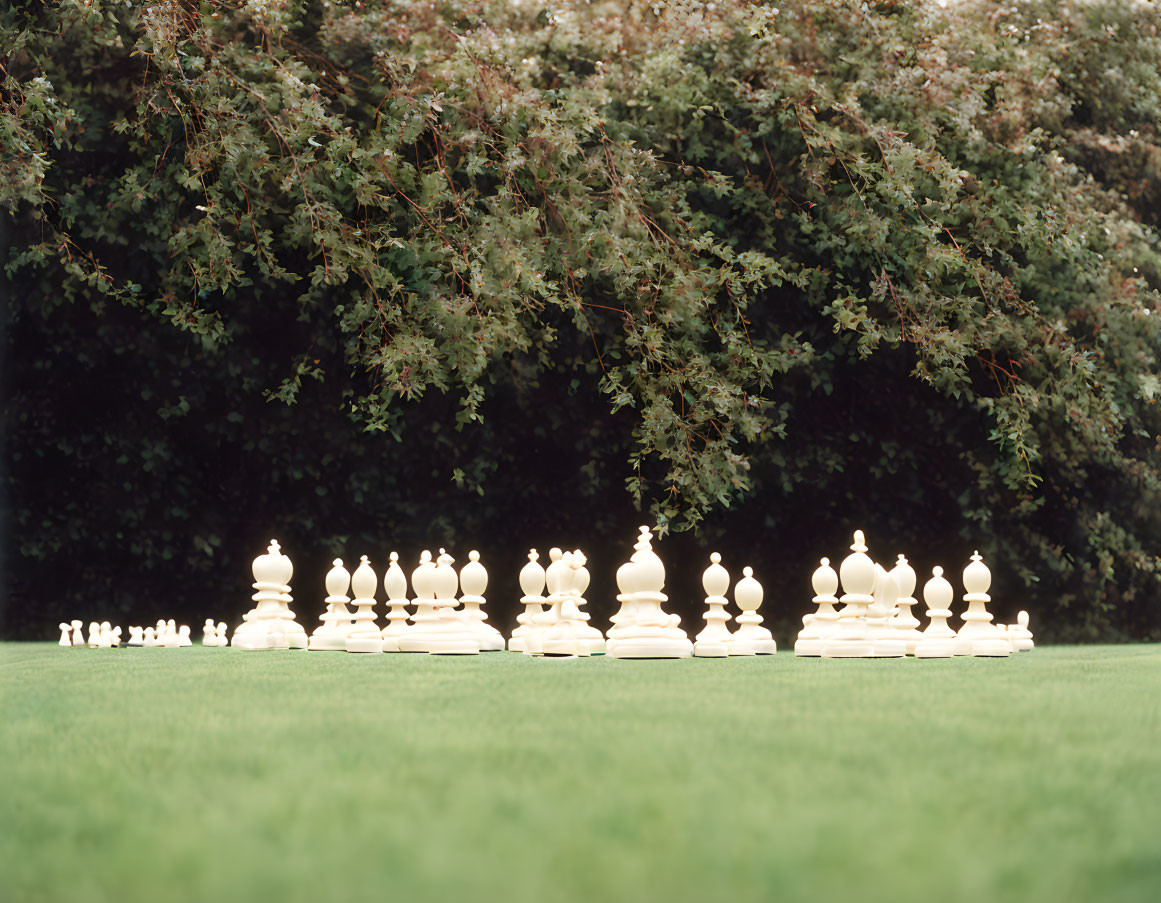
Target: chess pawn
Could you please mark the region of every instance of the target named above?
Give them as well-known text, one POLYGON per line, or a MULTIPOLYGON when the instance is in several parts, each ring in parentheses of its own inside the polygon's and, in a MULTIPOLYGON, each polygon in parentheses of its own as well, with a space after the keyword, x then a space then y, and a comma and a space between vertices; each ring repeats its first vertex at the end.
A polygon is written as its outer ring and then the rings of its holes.
POLYGON ((169 619, 166 623, 166 630, 163 644, 165 648, 179 648, 183 645, 181 635, 177 626, 173 619, 169 619))
POLYGON ((97 622, 90 622, 88 633, 87 645, 91 648, 97 648, 100 644, 100 624, 97 622))
POLYGON ((538 553, 536 549, 531 549, 528 554, 528 561, 520 571, 519 582, 523 595, 520 601, 526 608, 517 617, 518 626, 514 630, 508 642, 509 651, 524 652, 526 636, 537 631, 536 617, 544 612, 543 605, 546 600, 543 594, 546 586, 546 571, 538 562, 538 553))
POLYGON ((114 626, 111 633, 110 646, 113 648, 120 648, 122 636, 122 628, 119 626, 114 626))
POLYGON ((763 600, 764 592, 762 586, 753 576, 753 569, 747 566, 743 568, 743 576, 734 587, 735 601, 741 613, 737 617, 738 629, 733 633, 729 647, 729 656, 760 655, 772 655, 776 653, 776 644, 769 630, 761 626, 763 619, 758 610, 763 600))
POLYGON ((72 634, 71 643, 75 646, 85 646, 83 630, 83 622, 79 620, 71 620, 72 634))
POLYGON ((904 642, 907 655, 914 655, 915 648, 924 636, 918 629, 920 622, 913 614, 911 608, 917 601, 913 596, 918 578, 903 554, 899 554, 895 567, 889 572, 899 591, 896 613, 892 620, 891 625, 895 638, 904 642))
POLYGON ((822 657, 831 658, 874 658, 874 647, 867 634, 866 613, 868 607, 872 602, 876 575, 874 562, 866 555, 867 549, 863 531, 856 530, 851 548, 852 553, 846 557, 840 565, 839 574, 844 593, 841 600, 845 607, 840 611, 837 629, 823 642, 822 657))
POLYGON ((227 636, 227 626, 224 622, 220 622, 217 626, 217 641, 216 645, 219 647, 226 647, 229 643, 227 636))
POLYGON ((110 648, 112 645, 112 625, 107 621, 101 622, 98 645, 102 648, 110 648))
POLYGON ((608 656, 615 658, 685 658, 692 656, 693 644, 680 626, 680 617, 666 612, 663 607, 668 598, 664 592, 665 570, 663 562, 652 548, 652 533, 647 526, 642 526, 629 563, 618 570, 617 578, 622 608, 615 617, 606 646, 608 656))
POLYGON ((703 573, 702 582, 707 608, 704 618, 706 626, 695 638, 692 656, 720 658, 728 656, 728 648, 732 638, 726 624, 732 618, 724 608, 728 603, 726 596, 730 583, 729 572, 720 564, 721 554, 715 551, 710 557, 711 564, 703 573))
POLYGON ((459 586, 458 574, 453 566, 455 559, 442 548, 433 575, 436 597, 436 611, 438 616, 435 639, 429 645, 428 653, 440 655, 459 655, 480 654, 479 642, 468 626, 462 612, 457 610, 456 594, 459 586))
POLYGON ((148 627, 144 629, 142 645, 145 647, 156 647, 158 644, 154 627, 148 627))
POLYGON ((58 629, 61 631, 61 635, 57 645, 61 646, 72 647, 71 634, 71 624, 67 622, 63 622, 58 625, 58 629))
POLYGON ((955 654, 982 657, 1006 657, 1010 655, 1010 648, 1007 639, 1000 635, 996 625, 992 623, 993 617, 985 608, 991 597, 986 593, 991 584, 991 574, 977 550, 963 573, 963 584, 966 592, 963 598, 969 607, 961 616, 964 622, 957 634, 955 654))
MULTIPOLYGON (((187 625, 181 625, 178 630, 179 642, 179 647, 192 647, 191 628, 187 625)), ((119 628, 114 628, 114 633, 119 636, 119 628)))
POLYGON ((875 564, 876 580, 872 603, 867 609, 867 632, 875 651, 874 658, 904 658, 906 649, 904 641, 894 637, 894 629, 891 623, 896 613, 896 605, 899 593, 893 578, 881 565, 875 564))
POLYGON ((550 564, 546 573, 546 582, 549 592, 548 601, 549 609, 539 618, 544 627, 539 637, 540 653, 548 656, 567 657, 588 656, 588 646, 580 642, 575 630, 580 621, 574 586, 577 571, 581 565, 575 562, 573 553, 554 548, 550 552, 550 564))
POLYGON ((384 576, 383 582, 387 597, 388 610, 386 614, 387 623, 381 634, 383 652, 399 652, 399 639, 408 633, 407 586, 406 575, 398 563, 399 554, 393 550, 390 554, 390 564, 384 576))
POLYGON ((144 645, 143 634, 142 628, 138 626, 129 626, 129 639, 126 646, 133 647, 140 647, 144 645))
POLYGON ((436 611, 436 594, 433 579, 436 569, 430 550, 424 550, 421 554, 419 566, 411 573, 411 584, 416 596, 415 600, 416 610, 411 618, 413 625, 398 639, 398 647, 400 652, 428 652, 439 617, 436 611))
MULTIPOLYGON (((554 633, 554 629, 561 619, 561 608, 563 601, 563 592, 572 580, 571 565, 560 548, 554 547, 549 550, 550 563, 545 572, 545 582, 548 595, 545 600, 546 609, 536 615, 533 622, 534 630, 525 635, 524 653, 530 655, 544 655, 543 641, 547 634, 554 633)), ((573 654, 557 652, 553 654, 573 654)))
POLYGON ((1033 635, 1029 628, 1029 616, 1027 611, 1019 611, 1017 617, 1017 623, 1009 626, 1009 633, 1012 637, 1014 651, 1023 652, 1030 651, 1035 646, 1033 635))
POLYGON ((504 637, 493 626, 487 623, 487 616, 482 607, 486 600, 483 594, 486 590, 488 582, 488 573, 480 561, 479 551, 473 550, 469 552, 469 562, 460 570, 459 579, 463 609, 462 614, 467 625, 476 638, 481 652, 492 651, 503 651, 505 647, 504 637))
POLYGON ((799 632, 794 648, 795 655, 801 657, 821 657, 824 642, 836 631, 839 614, 834 605, 839 601, 835 594, 839 586, 839 575, 830 565, 829 558, 820 558, 820 565, 812 576, 812 585, 815 595, 811 601, 818 606, 817 611, 808 613, 803 617, 804 628, 799 632))
POLYGON ((160 647, 164 645, 164 641, 167 633, 167 625, 165 620, 160 619, 155 623, 154 633, 156 645, 160 647))
POLYGON ((202 645, 212 647, 217 645, 216 629, 212 618, 207 618, 204 623, 203 630, 203 636, 202 645))
POLYGON ((591 576, 587 568, 587 558, 579 549, 573 551, 573 569, 571 590, 578 620, 574 626, 579 642, 585 647, 587 655, 604 655, 606 650, 606 642, 603 633, 589 623, 591 619, 590 614, 583 609, 587 602, 584 595, 591 581, 591 576))
POLYGON ((932 571, 933 575, 924 586, 923 595, 927 608, 929 623, 923 634, 923 638, 914 650, 916 659, 951 658, 954 654, 955 632, 947 623, 952 616, 951 606, 954 596, 954 591, 951 585, 943 576, 943 567, 935 566, 932 571))
POLYGON ((353 616, 353 625, 346 639, 345 648, 348 653, 381 653, 383 649, 382 635, 376 623, 375 602, 374 596, 378 585, 378 578, 369 564, 368 557, 364 554, 352 578, 351 587, 355 597, 353 601, 356 610, 353 616))
POLYGON ((347 638, 353 626, 352 614, 346 605, 349 600, 347 594, 351 581, 351 575, 345 568, 341 559, 335 558, 325 580, 325 586, 328 594, 325 600, 326 609, 319 619, 322 623, 312 634, 308 642, 308 651, 345 651, 347 638))

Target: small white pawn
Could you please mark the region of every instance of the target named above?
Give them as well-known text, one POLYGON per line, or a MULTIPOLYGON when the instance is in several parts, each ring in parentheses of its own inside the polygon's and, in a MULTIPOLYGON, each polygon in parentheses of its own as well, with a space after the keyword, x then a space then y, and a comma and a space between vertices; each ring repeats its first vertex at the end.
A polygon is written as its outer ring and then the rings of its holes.
POLYGON ((122 628, 119 626, 114 626, 111 631, 110 644, 111 648, 120 648, 122 636, 122 628))
POLYGON ((350 586, 351 575, 345 568, 341 559, 335 558, 325 580, 325 584, 328 595, 325 600, 327 610, 318 618, 322 623, 311 635, 307 648, 311 651, 345 651, 347 638, 353 623, 351 613, 345 604, 350 601, 347 592, 350 586))
POLYGON ((227 636, 227 626, 225 622, 220 622, 217 626, 217 641, 216 645, 219 647, 226 647, 229 643, 227 636))
POLYGON ((159 620, 155 623, 154 634, 157 646, 163 646, 165 637, 167 633, 167 624, 165 620, 159 620))
POLYGON ((383 649, 382 635, 376 624, 375 601, 374 597, 378 583, 378 578, 369 564, 368 557, 364 554, 352 578, 352 591, 355 597, 352 603, 356 609, 352 619, 353 625, 346 639, 345 650, 350 653, 382 653, 383 649))
MULTIPOLYGON (((181 647, 190 647, 193 645, 191 637, 191 628, 187 625, 181 625, 178 631, 179 641, 178 645, 181 647)), ((119 627, 117 631, 119 634, 119 627)))
POLYGON ((72 634, 72 639, 71 641, 73 646, 85 646, 83 630, 83 622, 79 620, 71 620, 72 634))
POLYGON ((107 621, 101 622, 98 644, 100 648, 111 648, 112 644, 112 625, 107 621))
POLYGON ((406 575, 398 563, 399 555, 393 550, 390 554, 390 564, 384 576, 384 586, 387 596, 387 604, 389 608, 386 614, 387 623, 381 634, 383 652, 400 652, 399 639, 408 633, 407 584, 406 575))
POLYGON ((917 577, 904 555, 900 554, 894 567, 890 573, 899 590, 899 597, 896 608, 896 613, 891 622, 894 637, 904 642, 907 655, 914 655, 915 648, 924 636, 918 629, 920 622, 912 613, 911 608, 917 601, 913 596, 916 587, 917 577))
POLYGON ((97 648, 100 644, 100 634, 101 628, 99 622, 90 622, 88 633, 87 645, 91 648, 97 648))
POLYGON ((166 648, 180 648, 182 644, 181 637, 174 620, 170 619, 166 624, 166 631, 162 645, 166 648))
POLYGON ((130 626, 129 629, 130 637, 127 645, 131 647, 140 647, 144 646, 143 629, 139 626, 130 626))
POLYGON ((505 647, 504 637, 493 626, 487 623, 487 616, 482 607, 486 600, 483 594, 486 590, 488 582, 488 573, 480 561, 480 553, 473 549, 469 554, 469 562, 460 570, 459 579, 463 609, 462 614, 468 626, 477 639, 481 652, 494 651, 502 651, 505 647))
POLYGON ((820 657, 826 640, 836 631, 840 613, 833 607, 839 600, 835 594, 839 586, 839 576, 831 566, 828 558, 822 557, 818 568, 812 576, 812 585, 815 595, 811 601, 818 606, 817 611, 806 614, 803 618, 804 627, 799 633, 794 646, 795 655, 801 657, 820 657))
POLYGON ((517 617, 518 626, 514 630, 508 642, 508 651, 526 652, 525 643, 528 635, 537 631, 536 617, 544 612, 543 605, 547 598, 543 595, 546 584, 546 569, 538 563, 538 553, 536 549, 531 549, 528 554, 528 561, 520 571, 519 580, 523 596, 519 601, 526 607, 517 617))
POLYGON ((728 654, 732 656, 749 655, 772 655, 776 653, 776 644, 769 630, 760 626, 763 619, 757 612, 762 602, 764 594, 762 586, 753 576, 752 567, 743 567, 743 577, 735 587, 735 601, 741 611, 737 618, 738 628, 732 635, 728 654))
POLYGON ((154 627, 145 627, 142 645, 145 647, 156 647, 158 644, 154 627))
POLYGON ((1029 628, 1029 612, 1021 610, 1017 616, 1017 624, 1009 626, 1009 633, 1012 637, 1015 651, 1026 652, 1034 648, 1034 640, 1033 635, 1029 628))
POLYGON ((929 623, 923 634, 923 639, 916 645, 915 654, 916 659, 951 658, 954 654, 955 632, 947 623, 953 614, 950 609, 954 596, 954 591, 951 585, 943 576, 943 568, 936 565, 933 569, 933 577, 924 585, 923 596, 928 608, 927 612, 929 623))
POLYGON ((58 645, 70 647, 72 646, 71 635, 71 624, 67 622, 63 622, 58 625, 61 632, 61 634, 58 645))
POLYGON ((203 647, 213 647, 217 645, 217 637, 214 623, 212 618, 207 618, 204 623, 203 630, 203 638, 202 643, 203 647))
POLYGON ((458 573, 453 566, 455 560, 445 549, 441 549, 432 576, 432 584, 435 591, 435 612, 438 618, 433 627, 433 637, 426 650, 432 655, 478 655, 480 651, 479 642, 467 623, 463 612, 457 609, 458 603, 456 597, 459 586, 458 573))
POLYGON ((695 638, 693 649, 693 656, 719 658, 728 656, 731 635, 726 623, 732 618, 725 608, 728 603, 726 595, 730 584, 729 572, 720 564, 721 553, 715 552, 710 555, 711 564, 703 573, 702 582, 707 610, 704 616, 707 625, 695 638))

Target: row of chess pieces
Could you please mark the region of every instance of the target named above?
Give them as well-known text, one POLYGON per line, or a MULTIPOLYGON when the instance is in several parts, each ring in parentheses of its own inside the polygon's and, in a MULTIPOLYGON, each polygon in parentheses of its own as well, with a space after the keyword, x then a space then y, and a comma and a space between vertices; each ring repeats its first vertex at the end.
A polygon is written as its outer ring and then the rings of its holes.
POLYGON ((1029 651, 1035 646, 1027 612, 1019 611, 1015 625, 996 624, 987 609, 992 575, 977 551, 963 572, 964 600, 967 604, 958 632, 949 626, 954 590, 938 565, 922 589, 929 622, 925 631, 919 632, 920 621, 911 613, 917 576, 902 554, 891 572, 868 557, 863 531, 855 531, 850 554, 842 562, 837 574, 824 557, 812 578, 817 611, 806 614, 795 644, 795 655, 802 657, 843 658, 950 658, 954 656, 1007 657, 1012 653, 1029 651), (841 599, 835 595, 841 581, 843 592, 841 599), (844 608, 836 610, 834 606, 841 602, 844 608))
MULTIPOLYGON (((83 630, 83 622, 79 620, 59 623, 60 635, 59 646, 87 646, 91 648, 114 648, 122 646, 123 629, 107 621, 90 623, 87 642, 83 630)), ((129 640, 123 645, 132 646, 176 648, 192 646, 191 631, 187 625, 178 626, 173 619, 158 621, 155 627, 129 626, 129 640)), ((212 630, 212 622, 207 620, 207 640, 213 633, 215 639, 220 635, 221 643, 203 640, 203 645, 227 645, 225 622, 219 624, 216 632, 212 630)))

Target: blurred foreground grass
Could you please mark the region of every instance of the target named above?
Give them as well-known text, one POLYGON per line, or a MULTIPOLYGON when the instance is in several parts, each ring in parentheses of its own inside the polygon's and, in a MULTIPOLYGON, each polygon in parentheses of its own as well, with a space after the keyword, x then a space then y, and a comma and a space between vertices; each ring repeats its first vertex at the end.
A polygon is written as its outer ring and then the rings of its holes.
POLYGON ((1131 901, 1161 898, 1161 646, 1041 648, 1009 661, 831 661, 776 658, 648 662, 534 660, 504 653, 465 658, 153 649, 90 650, 39 644, 0 644, 0 896, 9 901, 408 900, 752 900, 1131 901))

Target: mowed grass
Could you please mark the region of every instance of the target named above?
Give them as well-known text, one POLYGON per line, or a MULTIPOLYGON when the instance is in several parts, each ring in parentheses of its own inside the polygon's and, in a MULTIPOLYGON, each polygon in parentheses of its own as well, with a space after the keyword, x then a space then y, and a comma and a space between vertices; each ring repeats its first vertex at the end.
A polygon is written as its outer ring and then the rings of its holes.
POLYGON ((472 658, 245 652, 232 649, 62 649, 51 644, 0 645, 0 897, 8 901, 412 900, 737 900, 1132 901, 1161 899, 1161 646, 1044 648, 1008 661, 827 661, 772 658, 659 662, 535 659, 500 653, 472 658))

